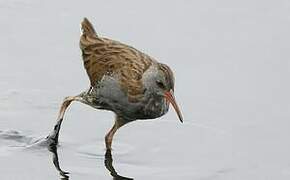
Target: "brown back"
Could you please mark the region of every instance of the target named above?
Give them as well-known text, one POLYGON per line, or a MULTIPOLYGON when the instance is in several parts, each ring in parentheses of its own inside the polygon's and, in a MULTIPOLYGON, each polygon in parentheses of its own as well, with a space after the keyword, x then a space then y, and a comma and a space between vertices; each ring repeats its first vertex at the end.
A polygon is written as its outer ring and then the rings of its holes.
POLYGON ((92 88, 101 80, 104 75, 117 75, 120 85, 123 91, 128 94, 129 100, 131 102, 135 102, 143 96, 144 88, 142 82, 142 76, 145 71, 149 68, 153 60, 147 55, 130 46, 120 43, 120 42, 104 38, 98 37, 90 22, 86 18, 82 23, 83 34, 80 39, 80 50, 81 48, 85 68, 89 77, 92 88))

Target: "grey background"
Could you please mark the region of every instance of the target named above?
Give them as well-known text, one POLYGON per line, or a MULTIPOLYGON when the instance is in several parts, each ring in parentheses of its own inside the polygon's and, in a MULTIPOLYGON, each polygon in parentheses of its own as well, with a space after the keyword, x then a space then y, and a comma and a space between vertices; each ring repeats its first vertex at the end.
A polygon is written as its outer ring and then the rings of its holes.
MULTIPOLYGON (((78 46, 79 36, 79 24, 83 17, 88 17, 92 22, 101 36, 112 38, 134 46, 172 67, 176 76, 176 96, 184 115, 184 124, 179 123, 173 110, 158 120, 135 122, 121 129, 116 136, 113 155, 115 167, 120 174, 139 179, 203 179, 241 180, 290 179, 290 144, 289 140, 290 92, 289 78, 290 2, 282 0, 250 0, 236 1, 226 0, 135 1, 77 1, 0 0, 0 134, 0 179, 57 179, 58 175, 46 150, 24 150, 14 147, 46 135, 53 128, 60 102, 65 96, 74 95, 87 88, 89 83, 83 67, 78 46), (14 138, 18 132, 20 137, 14 138)), ((68 112, 61 133, 60 157, 64 169, 71 172, 71 179, 112 179, 103 165, 104 143, 103 137, 113 123, 113 116, 110 112, 96 111, 86 106, 75 103, 68 112)))

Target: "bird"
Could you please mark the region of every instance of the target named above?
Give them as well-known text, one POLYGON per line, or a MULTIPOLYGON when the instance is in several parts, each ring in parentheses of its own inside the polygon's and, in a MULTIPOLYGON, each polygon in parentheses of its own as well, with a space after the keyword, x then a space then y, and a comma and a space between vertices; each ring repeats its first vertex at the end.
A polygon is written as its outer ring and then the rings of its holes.
POLYGON ((69 96, 64 99, 61 105, 56 123, 52 131, 47 137, 51 145, 57 145, 61 126, 66 110, 73 101, 77 101, 90 106, 96 109, 106 110, 114 112, 115 116, 115 122, 113 126, 105 136, 105 144, 107 150, 112 150, 112 145, 113 137, 117 130, 124 125, 137 120, 155 119, 164 115, 168 112, 170 103, 175 110, 180 121, 183 122, 182 114, 175 99, 174 92, 174 87, 175 81, 173 72, 168 65, 159 62, 155 59, 131 46, 112 39, 99 36, 96 32, 91 22, 85 17, 81 23, 81 35, 79 43, 83 63, 90 82, 88 89, 75 96, 69 96))

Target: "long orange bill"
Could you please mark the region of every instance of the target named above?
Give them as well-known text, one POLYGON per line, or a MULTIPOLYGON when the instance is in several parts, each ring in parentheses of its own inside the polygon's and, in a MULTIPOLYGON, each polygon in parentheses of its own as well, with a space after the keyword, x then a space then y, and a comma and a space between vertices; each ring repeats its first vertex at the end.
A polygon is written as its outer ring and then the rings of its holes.
POLYGON ((175 110, 178 116, 180 121, 183 123, 183 118, 180 110, 179 109, 179 108, 174 97, 173 91, 171 90, 166 92, 165 91, 164 95, 167 100, 171 103, 175 110))

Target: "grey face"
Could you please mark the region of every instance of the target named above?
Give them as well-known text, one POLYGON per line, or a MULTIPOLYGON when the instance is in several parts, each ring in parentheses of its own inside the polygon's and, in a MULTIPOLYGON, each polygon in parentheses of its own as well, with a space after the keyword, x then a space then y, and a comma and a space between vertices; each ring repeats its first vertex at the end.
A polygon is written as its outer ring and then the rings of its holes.
POLYGON ((163 97, 164 99, 164 94, 165 92, 174 91, 174 85, 173 76, 167 77, 169 73, 164 72, 163 70, 158 67, 155 72, 151 74, 150 81, 150 87, 149 87, 154 95, 157 96, 163 97))
POLYGON ((161 96, 163 97, 165 92, 165 91, 169 91, 170 89, 170 88, 167 83, 166 84, 165 78, 162 72, 160 71, 158 71, 154 84, 155 85, 155 89, 156 95, 161 96))
POLYGON ((167 109, 170 102, 173 106, 181 122, 183 121, 183 119, 181 113, 177 104, 174 97, 174 78, 173 74, 171 70, 167 65, 158 63, 158 65, 150 69, 144 74, 143 79, 144 84, 148 91, 149 96, 157 96, 157 99, 161 98, 163 101, 161 102, 164 102, 163 105, 167 109))

